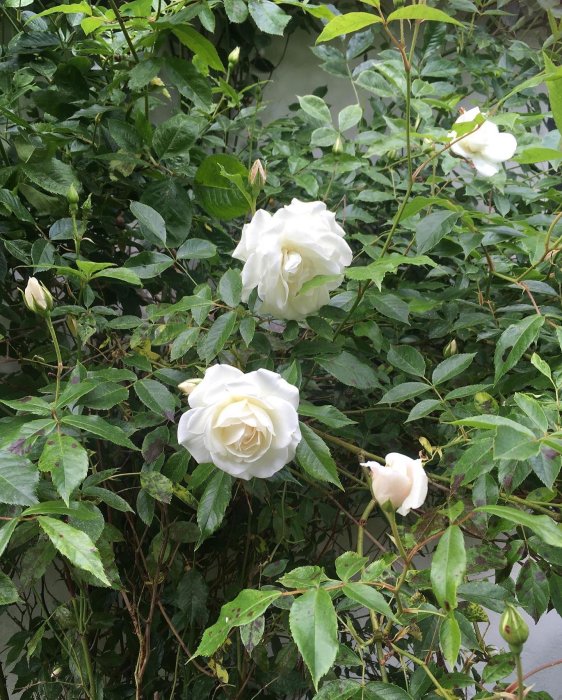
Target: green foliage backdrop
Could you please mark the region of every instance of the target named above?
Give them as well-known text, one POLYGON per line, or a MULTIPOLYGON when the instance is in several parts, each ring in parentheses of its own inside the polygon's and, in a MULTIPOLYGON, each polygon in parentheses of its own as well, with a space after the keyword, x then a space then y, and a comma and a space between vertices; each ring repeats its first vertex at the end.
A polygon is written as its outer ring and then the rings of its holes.
MULTIPOLYGON (((369 0, 324 5, 294 0, 139 0, 105 3, 4 0, 0 6, 3 40, 0 61, 0 330, 2 334, 0 446, 0 619, 16 623, 0 665, 0 699, 7 700, 8 671, 24 699, 289 698, 397 700, 519 697, 534 682, 529 698, 548 700, 538 674, 524 682, 519 653, 524 636, 510 603, 538 619, 553 608, 562 615, 561 463, 562 315, 560 144, 562 121, 561 15, 557 3, 454 0, 429 5, 369 0), (294 459, 269 479, 238 480, 210 463, 197 463, 177 441, 177 424, 188 402, 177 386, 217 363, 276 372, 300 391, 301 440, 294 459), (274 213, 293 199, 324 202, 343 227, 354 258, 330 302, 304 319, 284 321, 261 314, 255 291, 243 302, 242 263, 230 256, 256 208, 274 213), (304 39, 324 72, 351 85, 355 102, 336 109, 324 85, 295 98, 284 117, 267 122, 266 87, 276 68, 268 59, 271 43, 304 39), (371 492, 369 470, 359 465, 391 452, 422 458, 430 484, 426 502, 404 517, 382 512, 371 492), (517 153, 486 178, 451 150, 451 132, 462 99, 517 139, 517 153), (486 643, 489 610, 506 616, 504 650, 486 643), (23 301, 29 277, 39 278, 38 300, 53 297, 52 311, 23 301)), ((482 126, 482 118, 455 129, 457 139, 482 126)), ((326 277, 313 276, 303 294, 328 283, 326 277)))

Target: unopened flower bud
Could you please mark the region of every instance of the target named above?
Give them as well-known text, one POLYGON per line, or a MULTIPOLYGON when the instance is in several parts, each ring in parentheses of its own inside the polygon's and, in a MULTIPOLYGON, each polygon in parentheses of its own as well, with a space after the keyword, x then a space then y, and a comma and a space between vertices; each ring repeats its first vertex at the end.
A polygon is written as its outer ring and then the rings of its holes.
POLYGON ((333 143, 332 151, 334 154, 338 154, 343 152, 343 141, 342 137, 338 133, 338 135, 334 144, 333 143))
POLYGON ((28 282, 24 292, 24 301, 29 310, 40 315, 46 315, 53 307, 53 298, 49 291, 41 282, 34 277, 31 277, 28 282))
POLYGON ((474 403, 477 410, 481 413, 497 413, 498 409, 498 403, 489 393, 485 392, 477 392, 474 396, 474 403))
POLYGON ((202 378, 191 378, 182 382, 178 385, 178 389, 182 392, 187 395, 191 394, 191 393, 202 380, 202 378))
POLYGON ((528 638, 529 634, 529 628, 519 611, 514 606, 507 604, 500 620, 500 633, 502 637, 508 644, 512 652, 516 654, 520 653, 524 644, 528 638))
POLYGON ((456 340, 452 339, 445 347, 443 351, 443 357, 448 358, 454 355, 458 354, 458 345, 456 340))
POLYGON ((67 201, 71 204, 77 204, 79 201, 79 196, 77 191, 73 184, 71 184, 67 192, 67 201))
POLYGON ((267 175, 266 171, 260 159, 256 159, 252 165, 249 174, 248 179, 249 183, 254 189, 261 190, 266 183, 267 175))
POLYGON ((239 60, 240 56, 240 48, 241 47, 237 46, 229 53, 228 58, 228 63, 231 67, 237 64, 239 60))

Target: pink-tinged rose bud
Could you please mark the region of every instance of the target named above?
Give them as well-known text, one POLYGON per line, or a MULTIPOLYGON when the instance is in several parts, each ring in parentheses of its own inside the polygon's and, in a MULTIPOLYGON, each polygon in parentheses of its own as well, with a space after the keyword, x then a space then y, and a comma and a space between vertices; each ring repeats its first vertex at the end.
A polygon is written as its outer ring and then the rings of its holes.
POLYGON ((375 462, 366 462, 361 465, 370 468, 372 481, 371 485, 373 496, 378 503, 382 507, 389 503, 400 514, 404 516, 408 514, 412 508, 419 508, 425 501, 428 489, 428 478, 425 472, 420 459, 414 460, 404 455, 397 453, 391 453, 385 456, 386 463, 384 466, 375 462))
POLYGON ((259 159, 256 159, 253 164, 250 170, 248 180, 251 186, 257 189, 262 189, 266 183, 267 175, 266 171, 262 163, 259 159))

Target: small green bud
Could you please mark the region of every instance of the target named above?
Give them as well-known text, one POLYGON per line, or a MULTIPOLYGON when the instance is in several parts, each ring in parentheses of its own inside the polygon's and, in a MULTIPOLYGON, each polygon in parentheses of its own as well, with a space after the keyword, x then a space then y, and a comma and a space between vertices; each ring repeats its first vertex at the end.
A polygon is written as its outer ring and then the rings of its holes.
POLYGON ((499 408, 498 403, 489 393, 485 392, 477 392, 474 396, 474 403, 477 410, 481 413, 497 413, 499 408))
POLYGON ((500 620, 500 633, 502 637, 508 644, 511 651, 515 654, 519 654, 529 635, 529 630, 528 626, 518 610, 514 606, 507 604, 500 620))
POLYGON ((332 152, 335 154, 338 154, 343 152, 343 140, 339 133, 334 144, 332 148, 332 152))
POLYGON ((456 340, 452 339, 444 348, 443 353, 444 358, 448 358, 457 354, 458 354, 458 345, 456 340))
POLYGON ((44 284, 34 277, 30 277, 23 294, 24 301, 29 310, 43 316, 47 315, 53 307, 53 297, 44 284))
POLYGON ((71 204, 77 204, 79 201, 79 196, 77 191, 73 184, 71 184, 68 190, 67 195, 67 201, 71 204))
POLYGON ((240 48, 241 47, 237 46, 229 53, 228 58, 228 63, 230 67, 231 67, 237 64, 239 60, 240 56, 240 48))

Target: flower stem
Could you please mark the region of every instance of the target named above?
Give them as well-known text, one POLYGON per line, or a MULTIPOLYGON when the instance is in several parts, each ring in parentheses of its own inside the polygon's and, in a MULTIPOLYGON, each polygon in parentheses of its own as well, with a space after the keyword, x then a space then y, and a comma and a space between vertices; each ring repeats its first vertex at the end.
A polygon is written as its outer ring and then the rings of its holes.
MULTIPOLYGON (((383 650, 380 632, 380 627, 374 610, 370 610, 369 612, 375 640, 375 648, 381 674, 382 681, 388 684, 388 674, 384 662, 384 650, 383 650)), ((365 508, 359 520, 357 535, 357 546, 356 550, 359 556, 363 556, 364 533, 364 529, 370 515, 378 503, 372 498, 365 508)))
MULTIPOLYGON (((395 595, 397 607, 400 614, 403 614, 404 609, 400 595, 401 588, 405 581, 409 568, 409 560, 401 539, 397 526, 394 509, 388 508, 383 508, 383 511, 388 519, 395 544, 404 562, 404 567, 397 582, 395 589, 395 595)), ((385 634, 389 633, 392 626, 392 620, 389 620, 385 629, 385 634)))
POLYGON ((60 393, 61 375, 62 375, 63 363, 60 347, 52 321, 50 314, 46 314, 46 321, 52 340, 54 346, 57 359, 57 373, 56 378, 55 401, 57 404, 60 393))
POLYGON ((521 656, 520 652, 515 654, 514 653, 515 659, 517 678, 517 700, 524 700, 524 681, 522 665, 521 656))

